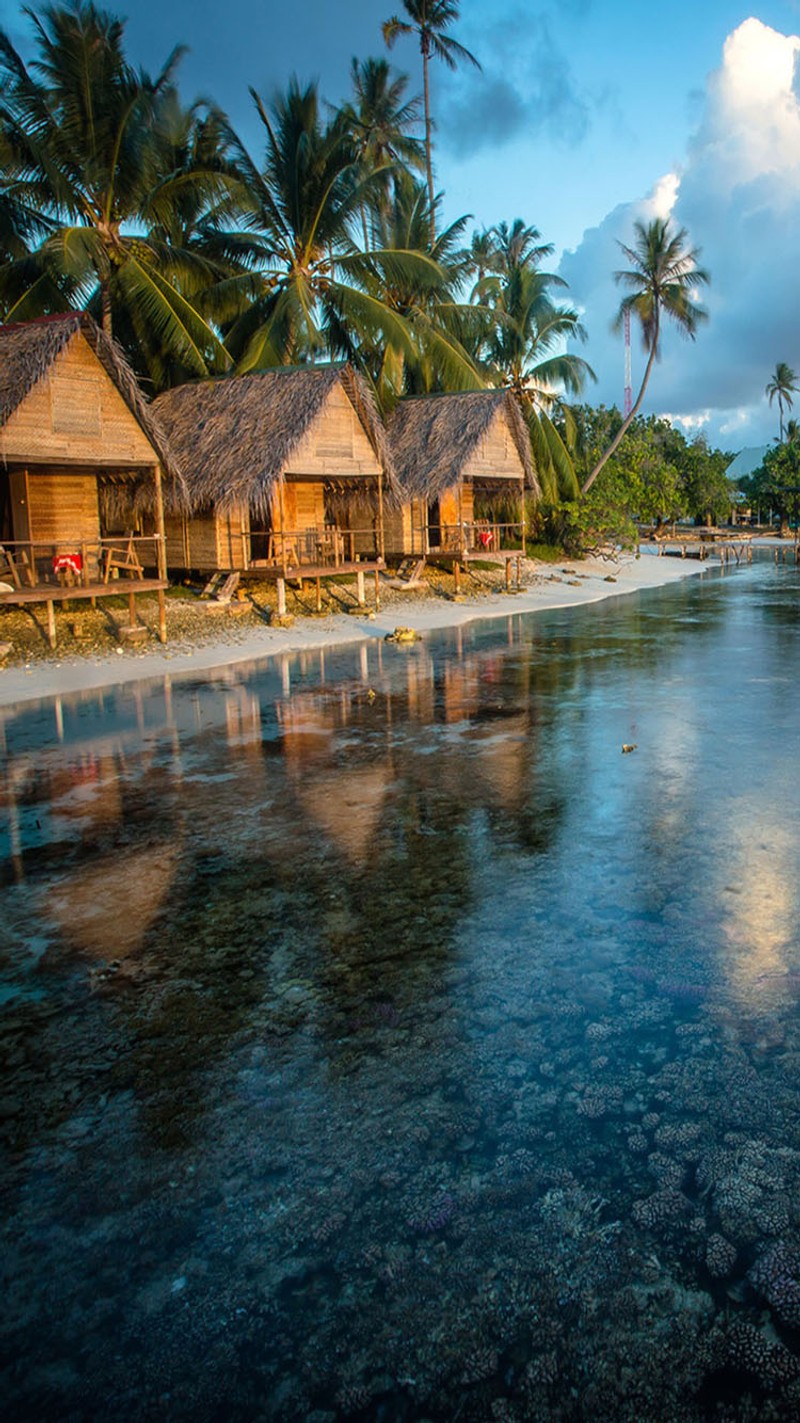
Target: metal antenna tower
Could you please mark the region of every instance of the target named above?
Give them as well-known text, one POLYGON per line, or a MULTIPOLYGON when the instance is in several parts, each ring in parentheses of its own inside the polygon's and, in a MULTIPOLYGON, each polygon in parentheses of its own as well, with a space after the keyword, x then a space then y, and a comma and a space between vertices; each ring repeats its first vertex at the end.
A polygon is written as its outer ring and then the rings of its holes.
POLYGON ((625 309, 623 319, 625 352, 624 367, 624 379, 623 414, 625 419, 630 414, 632 407, 631 345, 631 334, 630 309, 625 309))

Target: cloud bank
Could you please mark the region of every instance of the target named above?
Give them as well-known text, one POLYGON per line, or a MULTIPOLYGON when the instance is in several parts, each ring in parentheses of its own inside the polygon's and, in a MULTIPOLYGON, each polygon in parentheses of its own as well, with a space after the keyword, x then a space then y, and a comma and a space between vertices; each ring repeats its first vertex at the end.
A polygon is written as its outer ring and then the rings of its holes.
POLYGON ((591 123, 591 107, 575 83, 567 57, 556 41, 547 15, 509 6, 495 22, 485 27, 481 40, 482 73, 465 66, 449 84, 438 124, 441 145, 460 158, 510 141, 523 132, 529 135, 545 134, 549 140, 573 146, 581 143, 591 123), (519 42, 524 33, 525 45, 519 42))
MULTIPOLYGON (((670 330, 664 336, 662 361, 652 375, 644 409, 684 421, 688 432, 704 428, 713 442, 734 450, 771 439, 777 432, 775 415, 768 407, 763 390, 777 362, 785 361, 800 374, 800 58, 800 36, 781 34, 752 17, 741 24, 726 40, 721 66, 708 79, 697 125, 680 170, 663 177, 647 198, 614 209, 597 228, 587 231, 576 251, 565 253, 559 270, 570 286, 572 298, 583 307, 591 339, 586 354, 601 379, 589 399, 622 405, 623 343, 609 330, 621 295, 611 275, 622 263, 617 240, 630 242, 634 220, 665 214, 687 229, 691 245, 702 247, 701 264, 711 272, 712 286, 702 297, 711 317, 692 344, 670 330)), ((633 394, 645 365, 634 347, 633 394)))

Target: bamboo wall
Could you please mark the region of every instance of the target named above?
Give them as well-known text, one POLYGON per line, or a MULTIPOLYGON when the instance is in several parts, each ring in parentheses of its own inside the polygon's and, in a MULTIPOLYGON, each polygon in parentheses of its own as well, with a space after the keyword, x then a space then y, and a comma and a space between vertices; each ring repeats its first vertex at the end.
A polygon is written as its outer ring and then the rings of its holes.
POLYGON ((249 535, 249 522, 246 510, 240 509, 229 515, 212 512, 190 516, 168 515, 165 519, 167 562, 171 569, 194 569, 201 572, 243 569, 249 561, 249 539, 240 535, 249 535))
POLYGON ((273 497, 272 506, 272 526, 274 531, 279 532, 282 528, 288 532, 322 529, 326 522, 323 484, 319 482, 302 482, 284 481, 283 494, 283 523, 281 517, 281 500, 277 490, 273 497))
POLYGON ((30 470, 11 470, 10 478, 13 536, 16 540, 57 545, 63 543, 72 549, 84 542, 96 544, 101 534, 97 476, 92 470, 78 471, 74 467, 39 469, 34 467, 30 470))
POLYGON ((0 431, 0 459, 30 467, 35 464, 101 466, 153 466, 158 463, 158 456, 116 387, 80 331, 75 336, 0 431))

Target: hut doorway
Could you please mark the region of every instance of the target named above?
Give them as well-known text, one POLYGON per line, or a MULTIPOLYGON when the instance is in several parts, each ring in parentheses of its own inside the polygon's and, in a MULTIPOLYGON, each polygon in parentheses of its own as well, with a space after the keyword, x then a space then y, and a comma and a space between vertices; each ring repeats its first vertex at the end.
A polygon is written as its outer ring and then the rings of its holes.
POLYGON ((438 498, 428 503, 427 510, 427 538, 428 550, 441 548, 442 539, 440 502, 438 498))
POLYGON ((271 512, 257 514, 251 511, 249 521, 250 562, 266 562, 272 554, 272 541, 273 525, 271 512))
POLYGON ((10 482, 7 469, 0 469, 0 543, 10 542, 14 536, 14 531, 11 500, 10 482))

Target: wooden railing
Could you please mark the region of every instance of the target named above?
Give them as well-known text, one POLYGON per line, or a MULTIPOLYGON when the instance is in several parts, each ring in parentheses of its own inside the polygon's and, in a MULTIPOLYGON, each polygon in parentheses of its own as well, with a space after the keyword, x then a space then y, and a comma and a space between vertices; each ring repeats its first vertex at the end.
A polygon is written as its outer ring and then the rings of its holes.
POLYGON ((376 537, 374 529, 341 530, 333 524, 320 527, 290 529, 268 533, 243 533, 242 538, 248 563, 290 567, 335 567, 374 555, 365 551, 365 544, 375 551, 376 537))
POLYGON ((429 552, 434 553, 460 554, 464 556, 496 553, 502 549, 519 551, 524 545, 524 527, 522 523, 500 523, 487 520, 475 520, 458 524, 427 525, 421 530, 429 552))
POLYGON ((18 590, 70 586, 83 587, 125 579, 143 578, 146 569, 155 570, 161 578, 165 569, 162 540, 159 535, 121 534, 89 540, 66 537, 47 541, 31 541, 9 540, 0 544, 0 582, 18 590))

